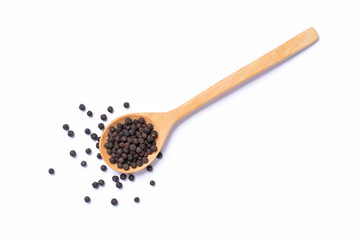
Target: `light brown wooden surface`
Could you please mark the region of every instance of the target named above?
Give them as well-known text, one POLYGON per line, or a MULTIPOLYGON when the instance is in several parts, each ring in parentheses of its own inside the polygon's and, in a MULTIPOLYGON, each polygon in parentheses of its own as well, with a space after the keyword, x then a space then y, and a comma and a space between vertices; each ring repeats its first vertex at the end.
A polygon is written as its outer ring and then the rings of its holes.
POLYGON ((207 102, 259 73, 271 67, 308 46, 312 44, 318 40, 318 35, 314 28, 309 28, 256 60, 239 70, 230 75, 196 96, 177 108, 167 112, 161 113, 136 113, 124 115, 114 120, 109 124, 106 127, 101 137, 99 146, 102 157, 107 164, 116 171, 127 173, 135 172, 144 168, 154 160, 163 145, 172 126, 180 119, 207 102), (158 131, 158 138, 156 139, 158 151, 148 156, 149 162, 141 167, 134 169, 131 168, 127 171, 117 168, 116 164, 111 164, 109 161, 110 157, 107 153, 104 145, 106 142, 110 126, 116 127, 116 123, 124 123, 126 117, 134 118, 144 117, 146 121, 153 123, 154 129, 158 131))

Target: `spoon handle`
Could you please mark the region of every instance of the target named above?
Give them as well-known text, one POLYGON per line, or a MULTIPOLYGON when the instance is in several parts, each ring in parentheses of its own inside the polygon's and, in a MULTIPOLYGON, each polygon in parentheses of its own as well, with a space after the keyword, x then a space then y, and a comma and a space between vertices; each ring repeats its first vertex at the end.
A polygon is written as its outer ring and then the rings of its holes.
POLYGON ((180 106, 172 111, 174 113, 176 121, 180 119, 207 102, 230 89, 261 72, 269 68, 305 48, 318 40, 318 35, 314 28, 309 28, 261 57, 225 78, 180 106))

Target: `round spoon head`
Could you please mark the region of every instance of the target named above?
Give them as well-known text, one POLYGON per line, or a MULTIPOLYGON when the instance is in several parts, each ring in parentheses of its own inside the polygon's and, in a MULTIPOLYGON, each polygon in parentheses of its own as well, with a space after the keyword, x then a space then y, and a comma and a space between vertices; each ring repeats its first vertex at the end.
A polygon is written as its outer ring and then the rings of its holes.
POLYGON ((108 166, 115 170, 119 172, 126 173, 131 173, 136 172, 145 168, 154 160, 160 151, 163 144, 172 125, 173 125, 172 121, 168 117, 168 113, 133 113, 131 114, 127 114, 119 117, 110 122, 105 128, 100 138, 99 147, 101 156, 108 166), (128 170, 121 169, 117 167, 117 164, 110 163, 110 158, 111 156, 107 153, 107 149, 105 148, 105 144, 108 138, 108 134, 110 131, 110 127, 112 126, 116 128, 118 123, 124 124, 126 118, 131 118, 132 120, 141 118, 139 117, 143 117, 147 123, 152 123, 155 129, 158 133, 158 137, 154 140, 156 141, 157 151, 152 153, 153 154, 148 155, 148 163, 144 164, 140 167, 133 168, 130 166, 128 170))

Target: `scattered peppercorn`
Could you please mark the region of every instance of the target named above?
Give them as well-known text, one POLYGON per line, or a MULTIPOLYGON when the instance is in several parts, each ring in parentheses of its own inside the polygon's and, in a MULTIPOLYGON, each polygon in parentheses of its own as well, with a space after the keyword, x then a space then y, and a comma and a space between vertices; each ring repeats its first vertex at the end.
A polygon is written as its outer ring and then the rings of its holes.
POLYGON ((70 130, 68 132, 68 136, 70 137, 74 137, 75 133, 74 135, 74 131, 70 130))
POLYGON ((99 186, 98 182, 93 182, 92 184, 93 188, 97 189, 99 186))
POLYGON ((96 140, 97 140, 98 137, 96 133, 92 133, 91 135, 91 139, 96 140))
POLYGON ((64 124, 63 127, 64 130, 67 131, 69 130, 69 125, 68 124, 64 124))
POLYGON ((105 128, 105 127, 103 123, 99 123, 98 126, 99 129, 102 130, 105 128))
POLYGON ((104 114, 103 114, 100 116, 101 120, 106 121, 107 121, 107 116, 104 114))
POLYGON ((164 156, 163 155, 160 151, 157 156, 158 159, 160 159, 164 156))
POLYGON ((112 106, 109 106, 107 109, 109 113, 113 113, 114 110, 112 106))
POLYGON ((105 182, 103 179, 100 179, 98 182, 99 186, 104 186, 105 182))
POLYGON ((88 203, 91 201, 90 197, 88 196, 87 195, 84 199, 85 202, 88 203))
POLYGON ((123 173, 120 175, 120 179, 125 180, 127 177, 127 175, 123 173))
POLYGON ((155 186, 155 181, 153 180, 151 180, 150 183, 151 186, 155 186))
POLYGON ((90 135, 91 134, 91 130, 88 128, 85 129, 85 134, 90 135))
POLYGON ((116 187, 120 189, 121 187, 122 189, 122 185, 123 186, 121 182, 116 182, 116 187))
POLYGON ((126 102, 122 105, 126 108, 129 108, 130 104, 127 102, 126 102))
POLYGON ((96 148, 99 149, 99 142, 96 143, 96 148))
POLYGON ((86 154, 90 155, 92 152, 93 151, 89 148, 88 148, 85 150, 86 154))
POLYGON ((115 175, 112 177, 112 179, 114 182, 118 182, 119 181, 119 177, 115 175))
POLYGON ((102 159, 102 157, 100 153, 98 153, 97 156, 98 159, 102 159))
POLYGON ((139 197, 135 197, 134 200, 137 204, 140 200, 139 197))
POLYGON ((86 161, 82 161, 81 164, 82 167, 86 167, 87 166, 87 162, 86 161))
POLYGON ((56 172, 55 171, 53 168, 49 168, 48 172, 50 172, 48 173, 52 175, 56 172))
POLYGON ((108 168, 104 165, 101 165, 100 169, 103 171, 106 171, 107 169, 108 168))
POLYGON ((79 108, 81 111, 85 111, 86 108, 84 104, 80 104, 79 107, 79 108))
POLYGON ((76 157, 76 151, 75 150, 71 150, 70 152, 70 156, 75 157, 76 157))
POLYGON ((154 168, 150 165, 149 165, 146 167, 147 171, 152 171, 153 169, 154 168))
POLYGON ((92 117, 93 115, 92 111, 88 111, 87 114, 87 116, 92 117))
POLYGON ((130 181, 134 181, 135 177, 134 175, 130 174, 128 178, 130 181))
POLYGON ((111 201, 111 203, 114 207, 115 206, 118 204, 118 200, 115 198, 114 197, 111 201))

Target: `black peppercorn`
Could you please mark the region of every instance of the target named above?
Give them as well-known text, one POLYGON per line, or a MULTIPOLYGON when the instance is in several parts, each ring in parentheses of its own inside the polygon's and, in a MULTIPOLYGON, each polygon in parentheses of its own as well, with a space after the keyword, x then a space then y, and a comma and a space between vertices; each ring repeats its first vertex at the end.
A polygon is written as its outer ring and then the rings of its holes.
POLYGON ((84 104, 80 104, 79 107, 79 108, 81 111, 85 111, 86 108, 84 104))
POLYGON ((92 111, 88 111, 87 114, 87 116, 92 117, 93 115, 92 111))
POLYGON ((81 164, 82 167, 86 167, 87 166, 87 162, 86 161, 82 161, 81 164))
POLYGON ((99 142, 96 143, 96 148, 99 149, 99 142))
POLYGON ((98 137, 96 133, 92 133, 91 135, 91 139, 96 140, 97 140, 98 137))
POLYGON ((90 148, 88 148, 85 150, 86 154, 90 155, 92 151, 90 148))
POLYGON ((126 102, 122 105, 126 108, 129 108, 130 104, 127 102, 126 102))
POLYGON ((103 114, 100 116, 101 120, 106 121, 107 121, 107 116, 104 114, 103 114))
POLYGON ((157 156, 158 159, 161 159, 163 155, 160 151, 157 156))
POLYGON ((114 110, 112 106, 109 106, 107 109, 109 113, 113 113, 114 110))
POLYGON ((118 182, 119 181, 119 177, 115 175, 112 177, 112 179, 114 182, 118 182))
POLYGON ((122 189, 122 185, 123 186, 121 182, 116 182, 116 187, 120 189, 121 187, 122 189))
POLYGON ((134 175, 130 174, 128 178, 130 181, 134 181, 135 177, 134 175))
POLYGON ((115 206, 118 204, 118 200, 115 198, 114 197, 111 201, 111 203, 114 207, 115 206))
POLYGON ((108 168, 104 165, 101 165, 100 169, 103 171, 106 171, 107 169, 108 168))
POLYGON ((97 156, 98 159, 102 159, 102 157, 100 153, 98 153, 97 156))
POLYGON ((71 150, 70 152, 70 156, 75 157, 76 157, 76 153, 75 150, 71 150))
POLYGON ((135 197, 134 200, 137 204, 140 200, 139 197, 135 197))
POLYGON ((99 186, 98 182, 93 182, 92 184, 93 188, 97 189, 99 186))
POLYGON ((152 171, 153 169, 154 168, 150 165, 149 165, 146 167, 147 171, 152 171))
POLYGON ((101 178, 98 182, 99 186, 104 186, 105 185, 105 181, 102 179, 101 178))
POLYGON ((150 183, 151 186, 155 186, 155 181, 153 180, 151 180, 150 183))
POLYGON ((74 135, 74 131, 70 130, 68 132, 68 136, 70 137, 74 137, 75 133, 74 135))
POLYGON ((98 126, 99 129, 102 130, 105 128, 105 127, 103 123, 99 123, 98 126))
POLYGON ((125 180, 127 177, 127 175, 123 173, 120 175, 120 179, 125 180))
POLYGON ((53 168, 49 168, 48 173, 49 171, 49 174, 53 175, 55 172, 53 168))
POLYGON ((64 130, 67 131, 69 130, 69 125, 68 124, 64 124, 63 127, 64 130))
POLYGON ((91 130, 88 128, 85 129, 85 134, 90 135, 91 134, 91 130))
POLYGON ((90 197, 88 196, 87 195, 84 199, 85 202, 88 203, 91 201, 90 197))
POLYGON ((126 162, 124 165, 123 163, 123 168, 125 171, 129 170, 129 166, 126 162))

